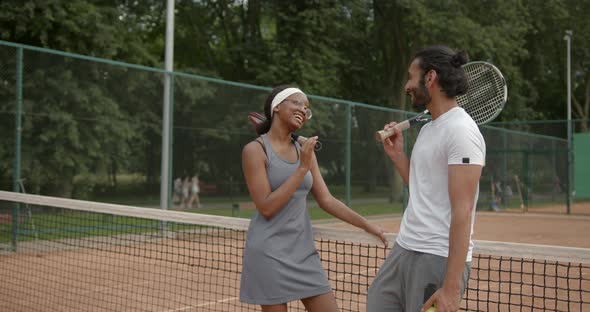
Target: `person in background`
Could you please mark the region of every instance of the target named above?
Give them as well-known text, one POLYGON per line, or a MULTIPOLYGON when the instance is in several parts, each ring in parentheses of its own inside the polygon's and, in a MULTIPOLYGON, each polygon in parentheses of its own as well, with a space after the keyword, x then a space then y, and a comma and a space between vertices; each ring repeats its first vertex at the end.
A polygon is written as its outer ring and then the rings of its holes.
POLYGON ((188 204, 189 208, 192 208, 195 203, 196 203, 197 208, 201 208, 202 206, 200 202, 200 196, 199 198, 200 188, 199 183, 200 183, 198 175, 195 175, 191 180, 191 191, 190 189, 191 196, 188 204))
POLYGON ((181 206, 182 204, 182 197, 183 199, 182 190, 182 181, 180 177, 179 177, 174 180, 173 195, 172 201, 174 206, 181 206))
POLYGON ((182 184, 182 208, 185 209, 189 208, 190 194, 190 190, 191 184, 188 176, 185 176, 185 177, 182 184))

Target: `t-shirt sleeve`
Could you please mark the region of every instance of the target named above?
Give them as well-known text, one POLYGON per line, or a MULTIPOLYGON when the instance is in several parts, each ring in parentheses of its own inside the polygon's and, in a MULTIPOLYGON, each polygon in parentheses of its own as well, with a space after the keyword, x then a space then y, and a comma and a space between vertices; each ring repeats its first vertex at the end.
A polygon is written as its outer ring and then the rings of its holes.
POLYGON ((457 165, 461 164, 470 165, 478 165, 485 166, 485 143, 482 136, 477 127, 458 127, 447 137, 448 157, 448 165, 457 165))

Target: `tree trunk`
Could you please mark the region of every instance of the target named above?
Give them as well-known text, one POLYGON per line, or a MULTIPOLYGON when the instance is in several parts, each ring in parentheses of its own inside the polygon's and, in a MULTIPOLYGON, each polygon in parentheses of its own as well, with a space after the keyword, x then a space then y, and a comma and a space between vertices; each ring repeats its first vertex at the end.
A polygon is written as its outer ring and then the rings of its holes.
MULTIPOLYGON (((582 133, 588 132, 588 122, 590 110, 590 74, 584 83, 585 89, 584 87, 583 100, 583 104, 579 102, 576 96, 572 94, 572 100, 573 104, 572 113, 574 119, 580 118, 585 120, 580 122, 579 127, 579 132, 584 132, 582 133)), ((574 126, 573 131, 576 132, 576 127, 575 123, 574 126)))
POLYGON ((117 168, 118 168, 116 159, 113 157, 112 156, 111 161, 109 173, 110 179, 109 177, 110 186, 116 189, 117 187, 117 168))
MULTIPOLYGON (((375 15, 376 38, 380 47, 384 65, 383 70, 384 83, 381 89, 382 94, 387 102, 387 106, 404 110, 405 108, 405 91, 403 91, 410 54, 408 41, 406 37, 406 32, 403 26, 403 17, 406 13, 403 7, 398 6, 396 2, 385 0, 374 0, 373 3, 375 15)), ((389 178, 390 188, 391 193, 390 200, 395 201, 403 199, 403 189, 402 180, 395 170, 392 164, 388 164, 391 174, 389 178)))
POLYGON ((261 6, 259 0, 249 0, 246 15, 245 26, 246 24, 246 39, 252 43, 258 43, 262 41, 260 27, 260 20, 261 6))
POLYGON ((59 178, 52 182, 48 186, 49 190, 48 191, 48 195, 63 198, 72 198, 74 186, 73 182, 74 174, 74 170, 71 168, 64 168, 61 172, 59 178))

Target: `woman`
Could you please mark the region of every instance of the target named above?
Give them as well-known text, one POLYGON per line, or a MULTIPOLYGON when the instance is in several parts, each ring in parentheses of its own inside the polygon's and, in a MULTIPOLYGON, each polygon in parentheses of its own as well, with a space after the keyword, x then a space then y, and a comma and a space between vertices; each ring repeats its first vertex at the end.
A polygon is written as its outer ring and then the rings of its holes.
POLYGON ((261 127, 261 136, 244 147, 242 154, 242 166, 249 192, 257 210, 250 223, 245 246, 241 282, 240 300, 245 303, 261 305, 264 312, 287 311, 287 302, 301 300, 308 311, 338 311, 338 307, 314 244, 312 228, 306 205, 307 193, 311 191, 320 207, 337 218, 363 229, 379 238, 386 244, 386 240, 380 227, 370 224, 362 217, 331 195, 321 175, 314 151, 314 146, 318 140, 317 136, 309 138, 301 145, 292 139, 291 134, 303 126, 311 116, 308 99, 302 91, 296 88, 285 86, 274 88, 266 100, 264 109, 267 120, 261 127))

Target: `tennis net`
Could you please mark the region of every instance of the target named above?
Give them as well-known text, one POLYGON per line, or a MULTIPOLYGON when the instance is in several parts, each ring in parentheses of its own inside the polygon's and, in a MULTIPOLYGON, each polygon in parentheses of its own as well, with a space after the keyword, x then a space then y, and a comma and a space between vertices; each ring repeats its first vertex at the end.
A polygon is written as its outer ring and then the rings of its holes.
MULTIPOLYGON (((0 191, 0 275, 4 277, 0 287, 0 310, 17 311, 258 311, 260 307, 239 303, 241 259, 249 220, 58 198, 0 191)), ((468 311, 520 310, 582 311, 590 308, 590 250, 586 249, 477 241, 470 280, 461 308, 468 311)), ((317 248, 342 311, 364 311, 367 289, 388 251, 373 237, 362 232, 314 227, 317 248)), ((298 302, 292 302, 289 311, 301 311, 305 308, 298 302)), ((394 242, 394 234, 387 238, 394 242)))

